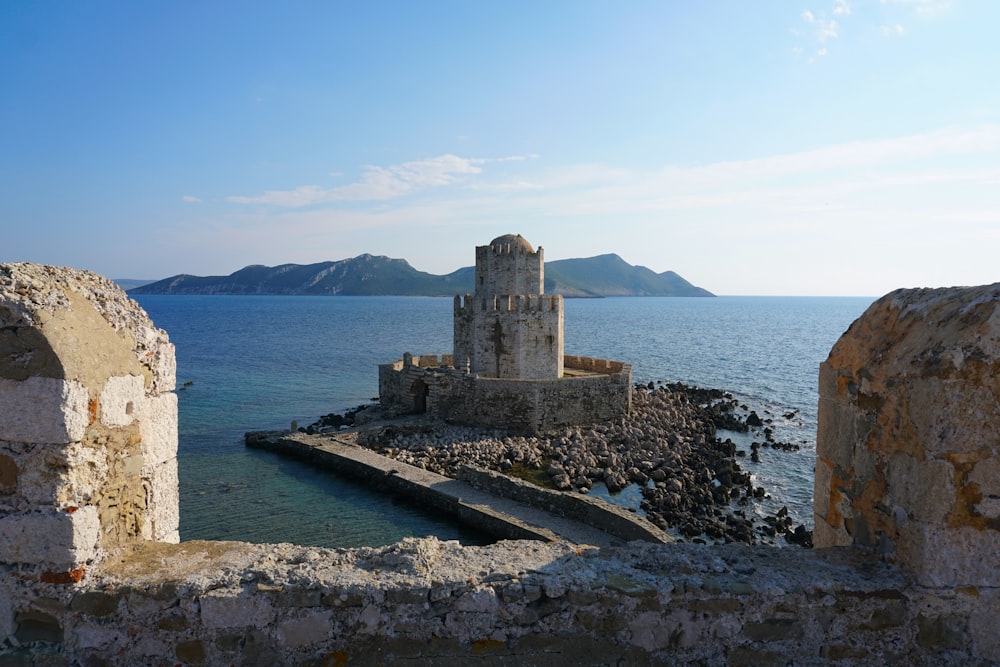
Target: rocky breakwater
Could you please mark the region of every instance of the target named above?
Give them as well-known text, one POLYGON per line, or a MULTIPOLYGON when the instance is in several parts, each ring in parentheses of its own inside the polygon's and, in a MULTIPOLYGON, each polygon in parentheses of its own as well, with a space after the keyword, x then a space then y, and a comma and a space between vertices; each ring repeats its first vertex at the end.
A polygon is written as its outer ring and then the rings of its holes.
MULTIPOLYGON (((596 485, 604 485, 612 495, 629 488, 642 495, 639 507, 649 520, 677 538, 700 542, 774 543, 777 539, 810 546, 811 534, 803 525, 794 528, 785 508, 765 517, 753 505, 767 494, 738 463, 738 451, 732 440, 717 438, 717 428, 745 432, 756 414, 741 416, 741 407, 730 394, 683 385, 650 383, 633 387, 633 411, 627 418, 597 425, 565 428, 535 436, 519 436, 502 430, 455 426, 429 420, 407 421, 370 421, 357 433, 357 443, 409 464, 456 478, 462 465, 473 464, 567 492, 589 493, 596 485)), ((372 416, 356 410, 336 421, 343 427, 370 420, 372 416)), ((324 422, 332 423, 329 415, 308 430, 323 430, 324 422)))

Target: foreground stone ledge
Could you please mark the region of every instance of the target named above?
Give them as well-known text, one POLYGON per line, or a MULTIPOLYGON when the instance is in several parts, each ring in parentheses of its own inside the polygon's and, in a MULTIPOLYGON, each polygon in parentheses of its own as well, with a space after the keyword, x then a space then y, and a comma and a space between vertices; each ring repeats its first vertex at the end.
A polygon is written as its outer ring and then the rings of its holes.
POLYGON ((423 664, 634 664, 699 662, 736 665, 767 664, 985 664, 1000 653, 996 589, 935 590, 916 587, 904 574, 853 549, 830 549, 819 552, 768 547, 630 544, 626 547, 598 549, 532 541, 507 541, 480 548, 428 539, 410 539, 388 547, 347 550, 224 542, 151 543, 106 561, 75 586, 47 586, 5 577, 0 593, 17 602, 9 618, 0 618, 0 629, 10 628, 8 653, 54 654, 80 662, 114 655, 114 664, 139 664, 161 660, 185 664, 390 664, 418 660, 423 664))

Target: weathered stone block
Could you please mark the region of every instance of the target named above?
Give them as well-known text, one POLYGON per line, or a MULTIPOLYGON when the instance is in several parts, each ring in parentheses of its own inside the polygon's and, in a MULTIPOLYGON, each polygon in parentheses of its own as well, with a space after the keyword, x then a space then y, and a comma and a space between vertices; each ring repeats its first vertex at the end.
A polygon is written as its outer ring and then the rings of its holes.
POLYGON ((148 504, 143 518, 142 531, 143 538, 160 542, 179 543, 179 513, 178 468, 176 459, 171 459, 146 471, 148 483, 147 489, 148 497, 148 504))
POLYGON ((907 612, 907 604, 903 601, 896 601, 890 603, 883 607, 873 610, 871 615, 868 621, 859 627, 864 630, 880 631, 891 628, 902 626, 906 620, 907 612))
POLYGON ((756 623, 748 623, 743 626, 743 633, 751 640, 764 642, 779 641, 789 639, 796 639, 803 636, 804 630, 800 622, 796 619, 770 618, 756 623))
POLYGON ((204 664, 207 656, 203 642, 197 639, 193 640, 183 641, 178 643, 175 648, 175 654, 178 660, 184 663, 198 665, 204 664))
POLYGON ((887 504, 899 508, 914 520, 933 523, 942 523, 951 511, 955 501, 956 490, 953 481, 955 469, 948 461, 928 459, 919 460, 906 453, 894 453, 889 457, 887 466, 888 490, 887 504))
POLYGON ((18 467, 15 460, 10 456, 0 453, 0 495, 9 495, 15 493, 17 489, 18 475, 18 467))
POLYGON ((1000 572, 994 555, 1000 553, 1000 532, 988 529, 979 529, 967 526, 958 528, 912 521, 901 526, 898 550, 900 558, 905 563, 921 585, 936 587, 981 586, 1000 587, 1000 572))
POLYGON ((204 593, 199 599, 202 623, 208 628, 217 629, 243 627, 253 627, 258 628, 265 627, 275 619, 275 612, 269 600, 265 596, 248 597, 225 591, 204 593))
POLYGON ((99 402, 102 423, 109 427, 121 427, 130 425, 135 419, 138 411, 145 398, 144 379, 139 376, 129 375, 125 376, 114 376, 108 379, 100 395, 99 402))
POLYGON ((86 387, 81 382, 43 377, 30 377, 21 381, 0 378, 0 440, 32 443, 63 444, 82 440, 90 420, 88 408, 89 395, 86 387))
POLYGON ((83 507, 72 513, 33 513, 0 517, 0 563, 37 563, 56 569, 70 569, 98 557, 98 542, 100 538, 100 526, 97 509, 93 507, 83 507))
POLYGON ((917 619, 917 633, 916 640, 918 644, 933 652, 938 652, 951 649, 962 649, 966 644, 966 620, 956 616, 948 616, 928 617, 920 614, 917 619))
POLYGON ((936 456, 948 453, 963 453, 974 452, 986 447, 996 447, 1000 441, 1000 405, 992 387, 979 385, 963 380, 932 377, 926 377, 911 381, 907 385, 909 397, 909 417, 915 427, 920 444, 930 455, 936 456))
POLYGON ((56 644, 62 643, 64 635, 63 627, 57 618, 47 613, 35 611, 23 611, 16 614, 16 630, 14 635, 20 643, 25 644, 33 642, 44 642, 56 644))
POLYGON ((976 590, 978 599, 968 620, 968 629, 977 651, 977 655, 992 656, 1000 661, 1000 588, 990 590, 976 590))
POLYGON ((170 393, 151 397, 142 402, 140 424, 141 450, 146 466, 155 466, 176 458, 178 439, 178 411, 176 394, 170 393))
POLYGON ((970 473, 967 480, 971 484, 975 485, 980 499, 972 509, 988 519, 1000 519, 1000 455, 994 455, 993 457, 977 462, 970 473))
POLYGON ((108 593, 101 591, 89 591, 75 595, 70 604, 70 609, 76 612, 95 617, 105 617, 117 613, 121 597, 113 593, 108 593))
POLYGON ((292 648, 298 648, 318 643, 327 639, 331 633, 331 612, 320 612, 303 617, 289 620, 279 624, 278 629, 280 640, 285 646, 292 648))

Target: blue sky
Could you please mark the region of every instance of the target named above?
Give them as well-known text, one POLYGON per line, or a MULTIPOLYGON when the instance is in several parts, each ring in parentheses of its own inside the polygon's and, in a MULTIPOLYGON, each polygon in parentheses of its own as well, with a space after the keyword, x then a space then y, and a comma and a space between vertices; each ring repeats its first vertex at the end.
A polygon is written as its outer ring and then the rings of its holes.
POLYGON ((988 0, 557 1, 451 2, 92 2, 5 2, 0 9, 0 261, 29 261, 91 269, 114 278, 161 278, 180 273, 227 274, 248 264, 308 263, 369 253, 405 258, 418 269, 442 274, 474 263, 474 248, 503 233, 521 233, 551 260, 613 252, 658 272, 671 270, 717 294, 879 295, 899 287, 992 283, 1000 279, 1000 89, 999 2, 988 0))

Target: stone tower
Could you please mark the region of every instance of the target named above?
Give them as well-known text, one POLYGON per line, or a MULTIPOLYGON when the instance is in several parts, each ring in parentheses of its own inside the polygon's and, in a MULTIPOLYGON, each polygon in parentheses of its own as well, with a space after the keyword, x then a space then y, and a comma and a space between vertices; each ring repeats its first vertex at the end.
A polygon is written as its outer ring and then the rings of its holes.
POLYGON ((457 368, 467 363, 470 371, 484 377, 511 379, 554 379, 563 375, 563 306, 562 295, 544 295, 544 253, 540 246, 536 252, 522 236, 508 234, 496 238, 489 245, 476 247, 475 294, 456 297, 454 316, 454 362, 457 368))

